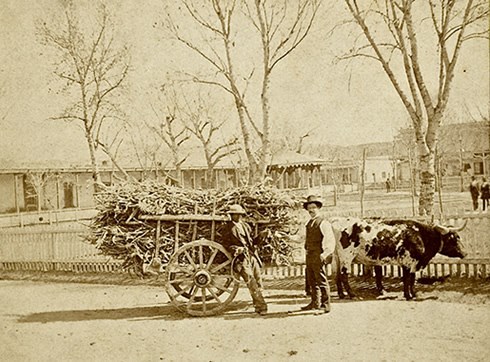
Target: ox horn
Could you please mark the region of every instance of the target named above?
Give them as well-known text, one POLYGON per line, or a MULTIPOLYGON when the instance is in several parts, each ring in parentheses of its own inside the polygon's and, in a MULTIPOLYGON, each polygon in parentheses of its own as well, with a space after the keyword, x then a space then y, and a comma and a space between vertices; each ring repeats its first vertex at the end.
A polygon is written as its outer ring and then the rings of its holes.
POLYGON ((450 228, 437 224, 435 226, 434 224, 434 229, 439 232, 443 235, 444 235, 450 232, 451 231, 450 228))
POLYGON ((462 226, 458 227, 448 227, 449 231, 456 232, 462 231, 466 226, 468 222, 468 219, 466 219, 463 224, 462 226))
POLYGON ((440 225, 435 225, 435 229, 440 232, 444 235, 450 232, 458 232, 463 230, 466 226, 468 222, 468 219, 466 219, 462 226, 458 227, 448 227, 440 225))

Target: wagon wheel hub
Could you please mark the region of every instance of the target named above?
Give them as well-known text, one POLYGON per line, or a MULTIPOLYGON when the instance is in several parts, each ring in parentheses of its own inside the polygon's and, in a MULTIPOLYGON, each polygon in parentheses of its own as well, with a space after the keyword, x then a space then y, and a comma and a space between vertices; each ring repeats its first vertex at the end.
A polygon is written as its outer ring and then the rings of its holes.
POLYGON ((199 287, 204 287, 208 286, 211 282, 211 275, 205 270, 201 270, 194 275, 194 280, 195 284, 199 287))

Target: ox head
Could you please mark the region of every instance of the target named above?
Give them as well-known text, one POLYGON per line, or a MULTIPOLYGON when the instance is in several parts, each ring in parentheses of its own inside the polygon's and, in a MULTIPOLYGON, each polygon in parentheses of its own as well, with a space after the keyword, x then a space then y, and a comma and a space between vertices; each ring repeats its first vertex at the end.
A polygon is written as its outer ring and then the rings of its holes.
POLYGON ((463 244, 459 235, 458 232, 462 231, 466 226, 468 220, 466 220, 462 226, 458 227, 451 227, 447 226, 435 225, 434 229, 441 234, 442 248, 440 253, 449 257, 465 258, 466 254, 463 250, 463 244))

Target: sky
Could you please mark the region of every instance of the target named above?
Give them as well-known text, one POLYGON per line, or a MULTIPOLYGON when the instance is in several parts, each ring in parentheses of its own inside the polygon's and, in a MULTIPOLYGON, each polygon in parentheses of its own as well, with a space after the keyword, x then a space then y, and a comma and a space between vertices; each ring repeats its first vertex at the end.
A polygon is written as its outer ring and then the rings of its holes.
MULTIPOLYGON (((297 50, 274 70, 271 85, 271 117, 274 123, 274 136, 298 134, 313 129, 309 142, 349 145, 373 142, 391 141, 397 130, 409 124, 406 111, 380 66, 373 61, 335 62, 336 57, 351 47, 355 36, 342 26, 329 36, 333 24, 349 17, 341 2, 332 7, 323 7, 310 34, 297 50)), ((60 90, 60 85, 53 73, 55 59, 51 51, 40 43, 36 31, 36 21, 50 21, 62 8, 63 0, 1 0, 0 12, 0 160, 16 159, 23 160, 54 159, 72 161, 88 155, 82 131, 76 124, 50 120, 49 118, 60 114, 70 101, 60 90)), ((160 0, 139 1, 135 0, 107 0, 106 4, 113 15, 119 37, 130 45, 132 67, 126 92, 122 100, 129 118, 136 123, 154 116, 149 109, 160 86, 183 72, 193 73, 207 71, 206 64, 193 54, 169 38, 162 26, 167 9, 175 10, 175 2, 160 0)), ((465 120, 470 116, 477 117, 480 111, 488 115, 489 95, 489 54, 488 41, 473 41, 465 47, 456 71, 448 112, 454 119, 465 120)), ((240 70, 247 74, 252 68, 259 75, 260 61, 255 52, 254 33, 243 33, 239 41, 246 46, 236 52, 240 70)), ((215 105, 229 119, 223 131, 225 135, 237 129, 237 117, 229 96, 213 89, 215 105)), ((251 82, 249 93, 253 111, 258 107, 257 80, 251 82)), ((183 23, 186 33, 197 36, 197 30, 183 23)), ((79 0, 79 4, 89 12, 91 1, 79 0)), ((421 56, 427 56, 431 50, 426 47, 421 56)), ((240 31, 248 26, 241 22, 240 31)))

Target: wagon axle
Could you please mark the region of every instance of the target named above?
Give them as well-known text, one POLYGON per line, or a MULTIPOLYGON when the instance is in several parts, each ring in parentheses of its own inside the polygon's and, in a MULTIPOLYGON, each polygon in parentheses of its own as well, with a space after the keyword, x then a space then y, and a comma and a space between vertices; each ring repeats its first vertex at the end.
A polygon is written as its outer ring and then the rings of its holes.
POLYGON ((210 274, 205 270, 199 270, 194 276, 194 283, 199 287, 206 287, 209 285, 210 285, 212 279, 210 274))

